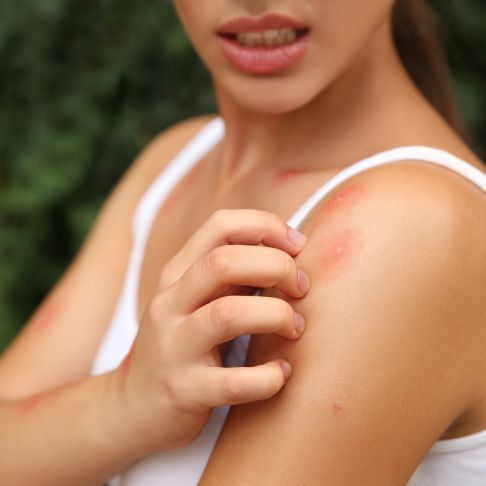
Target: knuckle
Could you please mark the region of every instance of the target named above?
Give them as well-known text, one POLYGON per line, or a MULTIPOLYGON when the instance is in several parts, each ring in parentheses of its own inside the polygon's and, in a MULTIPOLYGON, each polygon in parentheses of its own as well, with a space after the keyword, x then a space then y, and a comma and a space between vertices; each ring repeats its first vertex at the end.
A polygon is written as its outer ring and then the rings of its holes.
POLYGON ((210 251, 207 255, 206 261, 206 265, 210 273, 214 275, 217 275, 225 273, 230 269, 231 265, 231 259, 229 253, 223 245, 222 247, 218 247, 210 251))
POLYGON ((271 212, 260 210, 252 210, 247 211, 253 211, 254 213, 249 221, 251 221, 252 226, 262 232, 263 235, 267 235, 284 231, 286 232, 286 225, 280 217, 275 214, 271 212))
POLYGON ((215 230, 219 232, 223 232, 227 229, 230 219, 230 210, 226 209, 218 209, 212 213, 209 219, 210 224, 215 230))
POLYGON ((286 224, 279 216, 274 213, 265 211, 261 211, 257 210, 258 212, 257 216, 252 219, 257 222, 260 227, 267 235, 272 233, 277 234, 282 233, 286 234, 286 224))
POLYGON ((163 265, 159 276, 158 283, 158 289, 164 289, 171 285, 176 279, 175 274, 174 264, 172 259, 163 265))
POLYGON ((188 404, 190 400, 190 387, 189 387, 186 379, 185 379, 177 373, 175 373, 168 377, 165 386, 166 392, 168 397, 172 404, 178 408, 182 408, 188 404))
POLYGON ((208 315, 209 325, 211 329, 215 332, 219 334, 224 330, 234 325, 235 319, 234 310, 230 300, 226 298, 219 298, 211 303, 209 306, 208 315))
POLYGON ((270 226, 286 231, 286 224, 280 217, 273 213, 268 212, 267 215, 268 220, 267 221, 270 226))
POLYGON ((147 313, 150 321, 154 322, 158 322, 162 315, 164 304, 164 297, 163 293, 159 292, 152 297, 147 307, 147 313))

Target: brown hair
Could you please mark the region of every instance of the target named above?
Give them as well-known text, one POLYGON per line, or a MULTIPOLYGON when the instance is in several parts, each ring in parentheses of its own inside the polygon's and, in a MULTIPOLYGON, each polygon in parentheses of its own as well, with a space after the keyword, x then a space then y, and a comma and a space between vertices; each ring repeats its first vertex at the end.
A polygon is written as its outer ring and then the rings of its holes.
POLYGON ((445 119, 460 135, 467 136, 466 127, 463 115, 459 108, 453 86, 451 72, 440 39, 440 25, 437 15, 426 0, 396 0, 393 8, 392 19, 394 41, 402 61, 415 83, 424 95, 445 119))

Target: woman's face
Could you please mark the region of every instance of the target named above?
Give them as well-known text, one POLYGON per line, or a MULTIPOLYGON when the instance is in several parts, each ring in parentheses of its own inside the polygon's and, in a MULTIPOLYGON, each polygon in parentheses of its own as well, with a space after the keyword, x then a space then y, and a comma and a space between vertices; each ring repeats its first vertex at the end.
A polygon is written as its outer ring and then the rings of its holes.
POLYGON ((356 62, 371 40, 388 19, 394 0, 174 0, 180 18, 196 50, 210 71, 217 88, 223 91, 240 105, 254 111, 277 114, 299 109, 311 101, 356 62))

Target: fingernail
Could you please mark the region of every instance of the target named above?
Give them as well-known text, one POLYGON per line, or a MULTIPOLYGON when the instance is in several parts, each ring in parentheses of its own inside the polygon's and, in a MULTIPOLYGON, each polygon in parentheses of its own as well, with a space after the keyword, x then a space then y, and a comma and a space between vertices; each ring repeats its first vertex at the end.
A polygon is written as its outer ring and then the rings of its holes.
POLYGON ((287 226, 287 231, 288 237, 291 242, 298 247, 303 247, 307 240, 307 238, 304 234, 293 228, 289 226, 287 226))
POLYGON ((310 280, 308 276, 303 270, 299 268, 298 273, 298 286, 300 291, 301 289, 301 292, 305 293, 309 290, 310 286, 310 280))
POLYGON ((303 316, 300 313, 296 312, 295 313, 295 329, 298 335, 300 336, 303 332, 305 328, 305 320, 303 316))
POLYGON ((288 380, 292 372, 292 367, 290 363, 282 359, 280 364, 284 375, 285 380, 288 380))

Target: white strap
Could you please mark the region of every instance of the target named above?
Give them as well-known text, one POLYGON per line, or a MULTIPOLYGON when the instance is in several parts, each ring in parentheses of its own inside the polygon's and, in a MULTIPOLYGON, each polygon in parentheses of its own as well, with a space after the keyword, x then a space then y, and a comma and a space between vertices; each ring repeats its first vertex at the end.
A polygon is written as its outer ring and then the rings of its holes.
POLYGON ((190 170, 224 135, 224 126, 220 116, 205 125, 166 167, 154 181, 143 195, 135 212, 133 224, 133 247, 126 281, 127 293, 129 300, 127 321, 137 329, 137 297, 141 268, 148 238, 155 218, 160 207, 176 185, 190 170))
POLYGON ((486 175, 475 167, 461 159, 443 150, 430 147, 420 146, 404 146, 385 151, 357 162, 346 168, 333 177, 316 190, 298 210, 294 214, 286 223, 290 226, 296 229, 324 196, 344 181, 355 175, 368 169, 379 165, 408 160, 418 160, 433 163, 447 168, 462 175, 486 192, 486 175))

